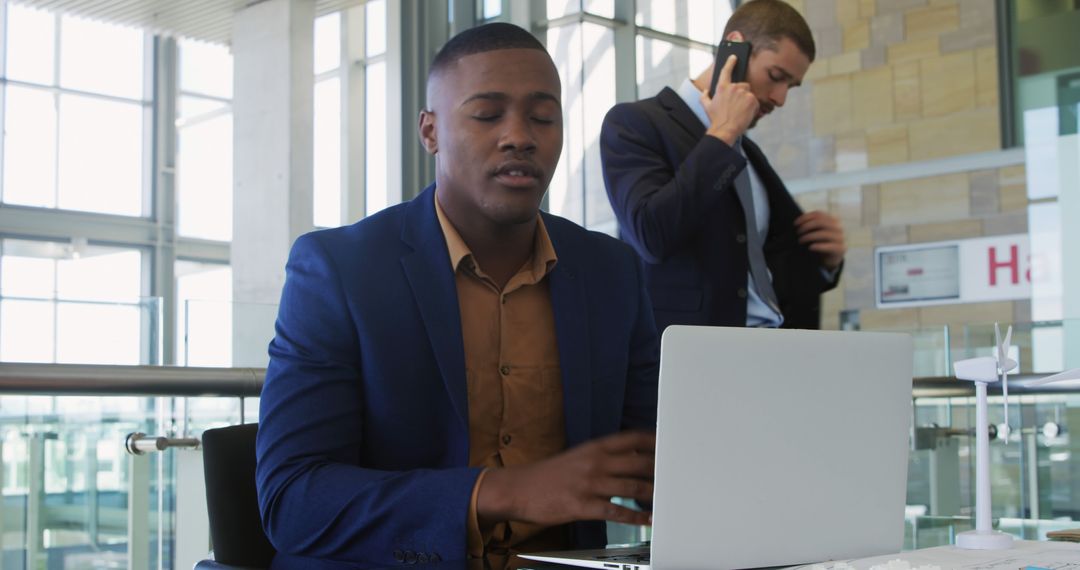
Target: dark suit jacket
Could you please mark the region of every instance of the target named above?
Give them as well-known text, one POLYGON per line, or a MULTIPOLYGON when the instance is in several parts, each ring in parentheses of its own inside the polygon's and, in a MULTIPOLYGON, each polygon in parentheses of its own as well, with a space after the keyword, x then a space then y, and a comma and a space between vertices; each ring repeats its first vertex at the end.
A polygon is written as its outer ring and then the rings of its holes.
MULTIPOLYGON (((279 555, 273 567, 304 567, 305 557, 358 562, 373 567, 398 566, 395 555, 465 559, 467 510, 479 469, 469 467, 468 403, 461 324, 454 274, 429 188, 413 201, 395 206, 348 227, 310 233, 297 240, 291 252, 260 408, 257 485, 264 526, 279 555)), ((655 429, 659 345, 639 262, 629 248, 613 238, 587 231, 563 218, 542 215, 559 260, 548 277, 562 374, 567 446, 628 428, 655 429)), ((603 523, 573 524, 576 546, 595 547, 605 544, 603 523)))
MULTIPOLYGON (((613 107, 604 120, 601 137, 601 153, 605 185, 620 226, 621 238, 630 243, 646 263, 646 282, 653 303, 658 331, 672 324, 745 326, 747 286, 746 221, 733 182, 747 163, 740 153, 715 137, 705 136, 705 126, 674 90, 666 88, 655 97, 613 107)), ((822 275, 819 257, 799 243, 792 223, 802 212, 758 147, 744 136, 744 149, 765 186, 770 206, 769 230, 765 244, 765 253, 786 328, 819 328, 819 295, 836 285, 822 275)))

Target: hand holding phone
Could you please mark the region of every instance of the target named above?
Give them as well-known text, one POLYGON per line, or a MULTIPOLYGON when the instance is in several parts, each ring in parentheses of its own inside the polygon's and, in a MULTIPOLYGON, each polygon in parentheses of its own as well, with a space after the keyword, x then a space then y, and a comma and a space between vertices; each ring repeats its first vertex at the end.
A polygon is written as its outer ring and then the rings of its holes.
POLYGON ((710 98, 714 96, 721 72, 732 55, 737 58, 734 67, 731 72, 730 81, 734 83, 741 83, 746 81, 748 63, 752 50, 752 44, 748 42, 737 42, 724 40, 718 45, 715 57, 713 71, 708 94, 710 98))
MULTIPOLYGON (((734 81, 733 76, 739 63, 739 56, 731 52, 725 59, 714 65, 712 88, 710 93, 702 93, 701 100, 710 121, 706 134, 719 138, 729 145, 734 145, 736 140, 749 128, 757 116, 760 106, 748 83, 734 81)), ((749 58, 750 47, 748 43, 736 42, 724 42, 740 46, 739 50, 744 53, 743 61, 744 75, 749 58)), ((718 56, 722 50, 718 48, 718 56)))

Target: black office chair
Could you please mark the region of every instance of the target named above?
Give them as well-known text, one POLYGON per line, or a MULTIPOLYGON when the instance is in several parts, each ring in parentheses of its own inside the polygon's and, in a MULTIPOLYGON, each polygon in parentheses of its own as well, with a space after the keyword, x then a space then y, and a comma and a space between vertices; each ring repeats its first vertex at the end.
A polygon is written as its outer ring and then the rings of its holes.
POLYGON ((195 565, 195 570, 235 570, 264 569, 268 567, 276 552, 266 536, 262 526, 256 492, 255 475, 256 464, 255 443, 258 424, 243 424, 203 431, 202 439, 205 483, 211 540, 213 547, 214 560, 204 560, 195 565))

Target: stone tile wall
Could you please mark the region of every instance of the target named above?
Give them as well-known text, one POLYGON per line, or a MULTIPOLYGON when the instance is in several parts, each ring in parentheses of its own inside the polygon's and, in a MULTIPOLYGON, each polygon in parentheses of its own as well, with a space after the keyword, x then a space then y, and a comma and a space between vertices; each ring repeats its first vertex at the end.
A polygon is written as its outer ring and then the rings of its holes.
MULTIPOLYGON (((1000 150, 996 23, 994 0, 787 0, 805 15, 815 34, 818 54, 802 87, 791 90, 787 104, 751 132, 786 181, 823 175, 1000 150)), ((823 298, 823 327, 838 328, 841 311, 858 309, 862 329, 911 329, 953 324, 1031 321, 1028 301, 966 304, 881 310, 874 307, 874 247, 1027 232, 1025 169, 1019 166, 957 173, 797 194, 796 198, 805 209, 825 209, 843 220, 850 245, 841 286, 823 298)))

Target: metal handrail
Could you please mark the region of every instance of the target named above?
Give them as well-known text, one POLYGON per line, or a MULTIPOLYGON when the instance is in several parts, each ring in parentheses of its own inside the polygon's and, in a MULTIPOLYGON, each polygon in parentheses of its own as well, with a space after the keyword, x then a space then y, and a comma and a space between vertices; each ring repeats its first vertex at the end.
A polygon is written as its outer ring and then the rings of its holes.
MULTIPOLYGON (((0 363, 0 394, 85 395, 214 396, 245 397, 259 397, 266 371, 262 368, 207 368, 197 367, 0 363)), ((966 397, 974 394, 973 384, 948 377, 926 377, 913 380, 913 397, 966 397)), ((1043 375, 1020 375, 1010 378, 1010 394, 1049 394, 1080 393, 1080 383, 1065 383, 1034 387, 1024 387, 1023 382, 1043 375)))
POLYGON ((135 395, 160 396, 206 396, 259 397, 265 376, 265 368, 205 368, 197 367, 8 363, 0 363, 0 394, 13 394, 122 396, 135 395))

